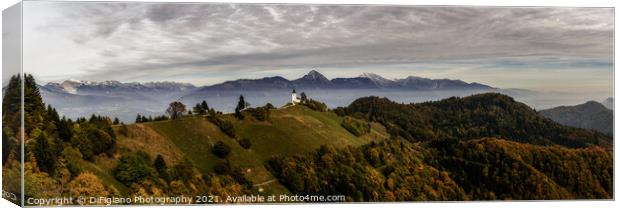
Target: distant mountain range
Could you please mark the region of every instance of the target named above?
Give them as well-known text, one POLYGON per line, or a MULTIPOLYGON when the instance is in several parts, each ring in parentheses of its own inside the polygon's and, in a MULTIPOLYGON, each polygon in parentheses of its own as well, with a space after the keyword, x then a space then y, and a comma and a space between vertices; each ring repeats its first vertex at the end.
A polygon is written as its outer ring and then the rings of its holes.
POLYGON ((43 86, 43 90, 47 90, 51 92, 75 94, 78 95, 108 95, 113 94, 117 95, 131 93, 164 94, 185 92, 192 93, 199 93, 202 91, 224 90, 245 91, 250 90, 255 91, 281 89, 297 89, 301 90, 308 89, 380 89, 384 88, 408 90, 469 90, 496 89, 490 86, 478 83, 468 83, 460 80, 442 79, 433 79, 411 76, 401 79, 386 79, 379 75, 371 73, 364 73, 358 77, 329 79, 317 71, 313 70, 299 79, 289 80, 280 76, 266 77, 259 79, 241 79, 230 81, 208 86, 198 87, 188 83, 171 82, 123 83, 116 81, 107 81, 99 82, 68 80, 59 83, 51 82, 43 86))
POLYGON ((311 97, 325 102, 331 107, 347 105, 357 98, 365 96, 384 96, 400 102, 421 102, 446 98, 452 96, 465 96, 477 93, 488 92, 502 92, 510 95, 515 94, 527 97, 534 92, 517 89, 505 90, 474 82, 468 83, 461 80, 445 79, 432 79, 413 76, 397 79, 388 79, 373 73, 363 73, 356 77, 329 79, 314 69, 300 78, 289 80, 280 76, 267 77, 256 79, 238 79, 207 86, 195 86, 188 83, 170 82, 124 83, 117 81, 107 81, 97 82, 89 81, 67 80, 60 82, 52 82, 39 86, 42 95, 46 103, 54 105, 64 115, 73 118, 80 116, 89 116, 94 113, 113 117, 117 117, 126 122, 132 121, 138 113, 144 115, 161 115, 169 103, 178 100, 190 106, 205 99, 212 107, 225 112, 234 109, 238 97, 242 94, 255 106, 271 103, 275 105, 283 105, 290 101, 290 90, 295 89, 306 92, 311 97))
POLYGON ((63 93, 86 95, 91 95, 127 93, 162 93, 177 92, 191 90, 197 88, 193 85, 188 83, 168 82, 152 82, 140 83, 136 82, 128 83, 122 83, 118 81, 110 81, 96 82, 72 80, 67 80, 60 83, 51 82, 43 86, 44 90, 63 93))
POLYGON ((202 87, 197 91, 222 90, 255 90, 292 89, 306 90, 304 89, 381 89, 383 88, 409 90, 450 90, 495 89, 487 85, 476 83, 468 83, 460 80, 440 79, 432 79, 410 76, 403 79, 387 79, 372 73, 364 73, 358 77, 329 79, 317 71, 313 70, 307 74, 300 78, 293 80, 288 80, 280 76, 268 77, 260 79, 242 79, 231 81, 227 81, 223 83, 209 86, 202 87))
MULTIPOLYGON (((608 134, 613 134, 613 110, 611 110, 600 103, 595 101, 589 101, 580 105, 570 106, 562 106, 540 111, 539 113, 544 116, 561 124, 569 126, 593 130, 608 134)), ((606 102, 611 99, 613 103, 613 98, 609 98, 603 102, 606 102)))

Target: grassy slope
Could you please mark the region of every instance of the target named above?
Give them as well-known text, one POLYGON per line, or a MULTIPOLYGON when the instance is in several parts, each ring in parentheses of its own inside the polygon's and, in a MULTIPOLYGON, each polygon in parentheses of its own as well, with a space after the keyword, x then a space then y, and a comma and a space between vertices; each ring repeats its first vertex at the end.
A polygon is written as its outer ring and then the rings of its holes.
MULTIPOLYGON (((154 122, 146 124, 162 135, 168 138, 179 147, 194 164, 202 171, 206 173, 211 172, 214 164, 218 159, 210 153, 211 145, 217 141, 226 142, 232 149, 229 159, 233 165, 241 168, 246 171, 246 176, 256 184, 260 184, 275 179, 264 167, 264 161, 275 155, 291 155, 310 151, 322 145, 327 144, 339 147, 364 144, 374 139, 382 139, 388 137, 383 127, 375 123, 373 133, 359 138, 354 136, 340 126, 341 118, 332 113, 324 113, 313 111, 303 106, 297 106, 289 108, 271 111, 271 121, 265 122, 257 121, 248 116, 245 120, 238 120, 231 115, 225 115, 224 119, 232 121, 235 127, 238 138, 249 138, 252 142, 252 148, 246 150, 240 147, 235 140, 222 133, 219 128, 204 118, 194 117, 172 122, 154 122), (181 121, 184 125, 177 125, 181 121)), ((286 189, 276 182, 271 182, 260 187, 269 192, 286 192, 286 189)))
MULTIPOLYGON (((202 117, 191 117, 175 121, 165 121, 128 125, 128 135, 118 135, 118 152, 125 152, 140 149, 147 151, 153 156, 161 153, 169 164, 173 164, 184 156, 191 160, 198 169, 204 173, 211 173, 214 163, 220 159, 211 153, 211 145, 220 140, 232 148, 229 158, 232 165, 241 168, 246 172, 246 176, 256 184, 263 184, 256 187, 263 188, 266 193, 285 193, 289 191, 277 182, 270 172, 265 169, 264 162, 275 155, 290 155, 312 151, 322 145, 331 145, 335 147, 343 147, 349 145, 357 146, 365 144, 373 140, 381 140, 389 137, 384 127, 379 124, 373 123, 371 133, 360 137, 356 137, 340 126, 342 118, 331 112, 319 112, 311 110, 303 106, 296 106, 283 109, 272 110, 270 122, 259 122, 249 116, 244 120, 238 120, 231 115, 225 115, 224 119, 232 121, 235 127, 237 138, 247 138, 251 140, 253 146, 247 150, 238 145, 237 141, 221 132, 217 126, 202 117)), ((100 177, 118 187, 118 182, 113 182, 114 178, 106 176, 105 172, 109 173, 114 166, 114 158, 99 158, 93 166, 102 169, 100 177)))
POLYGON ((112 172, 118 160, 123 153, 130 152, 138 150, 142 150, 148 153, 154 159, 158 154, 163 156, 166 161, 170 164, 173 164, 179 161, 182 157, 183 153, 172 143, 167 139, 161 136, 151 129, 141 124, 128 125, 127 135, 119 133, 119 126, 115 127, 117 137, 117 141, 116 151, 112 157, 101 155, 95 157, 94 162, 91 162, 80 159, 74 159, 74 162, 85 171, 90 172, 96 175, 107 185, 113 187, 122 194, 128 193, 129 188, 115 179, 112 172))
POLYGON ((311 151, 323 145, 332 145, 335 147, 344 147, 350 145, 357 146, 368 143, 372 140, 378 140, 389 137, 382 125, 374 124, 372 133, 358 138, 353 135, 341 126, 342 118, 333 113, 327 113, 314 111, 302 106, 296 106, 271 112, 271 122, 260 122, 248 120, 237 120, 228 115, 227 119, 233 121, 238 138, 247 138, 251 140, 253 145, 251 150, 264 161, 275 155, 291 155, 311 151))

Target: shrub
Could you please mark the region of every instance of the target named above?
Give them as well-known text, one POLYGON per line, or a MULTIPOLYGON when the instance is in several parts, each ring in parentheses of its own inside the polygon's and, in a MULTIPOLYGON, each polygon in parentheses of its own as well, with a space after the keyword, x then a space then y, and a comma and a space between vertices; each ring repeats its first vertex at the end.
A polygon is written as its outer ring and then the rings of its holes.
POLYGON ((230 174, 234 180, 241 184, 242 184, 249 188, 252 188, 253 182, 248 179, 245 176, 242 169, 238 168, 231 169, 230 174))
POLYGON ((83 172, 83 168, 79 165, 78 160, 81 160, 83 157, 80 151, 70 146, 65 148, 62 152, 62 157, 65 158, 66 162, 65 164, 72 176, 76 176, 83 172))
POLYGON ((121 125, 118 129, 119 134, 124 136, 128 136, 128 130, 129 132, 127 125, 123 124, 121 124, 121 125))
POLYGON ((250 139, 246 138, 244 138, 237 141, 239 142, 237 143, 241 144, 239 145, 245 149, 249 149, 251 147, 251 143, 250 139))
POLYGON ((221 141, 217 141, 219 142, 216 142, 212 149, 212 153, 221 158, 226 158, 230 152, 230 147, 221 141))
POLYGON ((254 108, 246 109, 245 111, 249 113, 258 120, 260 121, 264 121, 268 120, 270 116, 270 112, 269 108, 265 107, 257 107, 259 108, 254 108))
POLYGON ((116 179, 124 184, 129 186, 133 183, 139 183, 147 179, 156 177, 157 173, 153 166, 149 155, 142 151, 138 151, 138 152, 122 156, 119 161, 116 167, 113 171, 113 174, 116 179))
POLYGON ((161 116, 157 116, 153 118, 153 121, 163 121, 171 119, 167 116, 165 115, 159 115, 161 116))
POLYGON ((76 132, 74 136, 71 140, 72 145, 80 151, 86 160, 92 160, 94 156, 107 151, 111 149, 114 145, 115 141, 114 137, 107 132, 99 129, 95 126, 91 124, 84 124, 86 125, 85 129, 76 132))
POLYGON ((312 99, 308 99, 304 104, 305 105, 311 109, 317 111, 323 112, 327 112, 328 108, 326 104, 312 99))
POLYGON ((166 163, 164 159, 159 153, 154 161, 153 165, 158 173, 159 177, 168 181, 170 180, 170 177, 168 173, 168 168, 166 163))
POLYGON ((171 176, 174 180, 179 180, 184 181, 186 182, 191 180, 194 176, 194 167, 190 160, 186 158, 185 158, 177 164, 172 167, 172 171, 171 176))
POLYGON ((79 175, 72 181, 68 185, 69 193, 74 196, 97 197, 101 197, 108 196, 109 192, 108 192, 100 179, 96 175, 86 172, 79 175))
POLYGON ((220 128, 220 130, 229 136, 234 138, 235 136, 235 131, 232 122, 225 120, 222 119, 217 116, 213 116, 215 117, 209 117, 210 121, 212 122, 220 128))
POLYGON ((228 174, 230 171, 230 165, 228 161, 226 160, 222 161, 217 161, 213 168, 215 172, 215 173, 220 174, 228 174))
POLYGON ((343 122, 342 120, 341 126, 348 130, 350 132, 354 135, 358 137, 370 132, 370 125, 368 122, 364 122, 354 118, 350 117, 346 116, 348 117, 344 117, 343 122))

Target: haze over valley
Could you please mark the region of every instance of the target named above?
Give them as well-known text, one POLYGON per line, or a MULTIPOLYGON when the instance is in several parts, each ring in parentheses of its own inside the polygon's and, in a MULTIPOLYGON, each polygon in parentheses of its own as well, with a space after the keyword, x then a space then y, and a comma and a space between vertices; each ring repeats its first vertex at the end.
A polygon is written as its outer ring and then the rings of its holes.
POLYGON ((189 106, 204 100, 217 110, 225 112, 233 112, 239 95, 243 95, 252 106, 260 106, 270 103, 276 106, 282 106, 290 101, 290 94, 293 89, 306 93, 309 97, 324 102, 331 108, 346 106, 358 98, 368 96, 385 97, 400 103, 417 103, 442 99, 454 96, 462 97, 474 94, 488 92, 498 92, 506 94, 537 109, 545 109, 563 105, 574 105, 590 100, 602 100, 610 95, 600 94, 591 94, 587 96, 578 93, 542 92, 520 89, 502 89, 476 82, 468 83, 460 80, 442 79, 431 79, 413 76, 409 76, 399 79, 388 79, 373 73, 363 73, 356 77, 340 77, 329 79, 318 71, 312 70, 298 79, 289 80, 280 76, 273 76, 260 79, 239 79, 206 86, 196 86, 189 83, 172 82, 168 81, 137 83, 139 82, 124 83, 116 81, 106 81, 98 82, 92 81, 66 80, 62 82, 50 82, 40 87, 43 98, 58 109, 59 113, 70 118, 85 117, 95 114, 116 117, 125 122, 133 122, 137 114, 155 116, 162 115, 170 102, 178 100, 189 106))

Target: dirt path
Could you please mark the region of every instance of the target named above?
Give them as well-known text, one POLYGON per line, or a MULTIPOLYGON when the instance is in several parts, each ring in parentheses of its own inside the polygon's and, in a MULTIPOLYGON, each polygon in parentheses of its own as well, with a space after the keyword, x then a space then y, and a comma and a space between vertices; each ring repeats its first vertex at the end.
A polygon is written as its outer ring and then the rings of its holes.
POLYGON ((254 187, 267 185, 277 181, 277 179, 271 179, 273 180, 270 180, 257 184, 252 185, 254 186, 254 187))

